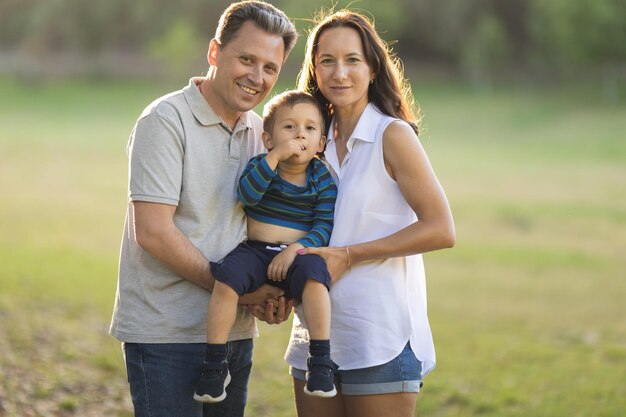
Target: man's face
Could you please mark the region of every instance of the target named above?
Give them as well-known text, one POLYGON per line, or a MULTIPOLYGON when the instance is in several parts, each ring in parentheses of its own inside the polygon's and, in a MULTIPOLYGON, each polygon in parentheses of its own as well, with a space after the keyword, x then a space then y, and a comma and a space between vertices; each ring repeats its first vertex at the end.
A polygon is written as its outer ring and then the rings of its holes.
POLYGON ((215 111, 223 117, 227 118, 252 109, 262 101, 273 87, 277 80, 284 58, 284 43, 281 36, 269 34, 250 21, 244 23, 234 38, 223 47, 212 41, 209 50, 209 62, 212 67, 213 74, 212 91, 215 95, 211 104, 215 111))

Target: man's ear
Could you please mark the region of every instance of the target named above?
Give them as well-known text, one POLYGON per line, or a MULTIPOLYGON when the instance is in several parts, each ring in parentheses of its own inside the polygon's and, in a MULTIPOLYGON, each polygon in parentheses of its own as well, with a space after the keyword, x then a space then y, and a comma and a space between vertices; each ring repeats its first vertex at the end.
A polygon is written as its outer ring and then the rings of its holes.
POLYGON ((264 131, 262 134, 262 140, 265 147, 268 151, 271 150, 272 150, 273 146, 270 135, 268 133, 264 131))
POLYGON ((209 44, 209 48, 207 54, 207 60, 210 66, 216 66, 217 62, 217 56, 219 52, 220 46, 218 42, 214 39, 212 39, 209 44))

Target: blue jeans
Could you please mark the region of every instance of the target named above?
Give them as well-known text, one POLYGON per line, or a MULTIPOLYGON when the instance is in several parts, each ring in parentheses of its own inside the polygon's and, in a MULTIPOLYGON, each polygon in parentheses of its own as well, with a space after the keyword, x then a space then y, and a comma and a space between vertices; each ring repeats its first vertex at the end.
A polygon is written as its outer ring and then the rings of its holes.
POLYGON ((203 404, 193 399, 195 384, 200 374, 200 369, 206 355, 206 343, 175 344, 152 344, 122 343, 125 358, 129 384, 136 417, 243 417, 247 396, 247 387, 252 365, 252 338, 227 343, 229 369, 232 379, 226 390, 227 396, 224 401, 214 404, 203 404))

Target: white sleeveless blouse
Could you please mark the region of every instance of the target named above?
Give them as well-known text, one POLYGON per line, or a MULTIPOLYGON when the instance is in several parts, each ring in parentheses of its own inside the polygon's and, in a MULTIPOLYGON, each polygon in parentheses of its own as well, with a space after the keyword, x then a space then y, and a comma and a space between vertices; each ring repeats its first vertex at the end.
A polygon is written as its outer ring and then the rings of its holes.
MULTIPOLYGON (((330 293, 332 309, 331 332, 331 358, 344 370, 364 368, 383 364, 397 357, 409 340, 416 356, 422 363, 422 375, 427 374, 435 366, 435 354, 427 313, 425 274, 421 254, 359 263, 341 277, 332 287, 330 293)), ((334 227, 329 246, 342 246, 374 240, 392 234, 417 221, 415 214, 402 195, 397 184, 386 172, 383 156, 383 132, 390 123, 399 120, 382 114, 371 102, 363 112, 347 145, 349 151, 340 167, 338 160, 331 125, 326 153, 329 168, 338 186, 338 195, 334 217, 334 227)), ((296 309, 291 336, 285 359, 292 367, 306 369, 309 336, 300 305, 296 309)))

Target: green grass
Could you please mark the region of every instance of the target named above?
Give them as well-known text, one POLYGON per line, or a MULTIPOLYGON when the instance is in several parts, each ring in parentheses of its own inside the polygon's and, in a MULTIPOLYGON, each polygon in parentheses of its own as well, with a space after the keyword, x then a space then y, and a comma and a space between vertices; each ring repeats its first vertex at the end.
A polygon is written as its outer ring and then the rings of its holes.
MULTIPOLYGON (((458 237, 455 249, 426 255, 430 317, 437 347, 438 367, 427 379, 415 415, 455 417, 471 416, 502 417, 620 416, 626 408, 626 283, 624 279, 626 238, 626 102, 609 103, 589 88, 534 89, 515 86, 478 91, 456 85, 425 85, 413 84, 425 117, 422 139, 452 205, 458 237)), ((118 254, 126 203, 126 143, 132 124, 145 105, 173 87, 144 83, 113 81, 96 84, 85 81, 27 85, 0 78, 0 249, 0 411, 0 416, 83 414, 102 406, 100 415, 131 416, 120 345, 106 334, 114 297, 118 254)), ((262 338, 255 340, 255 360, 247 416, 294 416, 290 382, 282 357, 290 326, 261 326, 262 338)))

